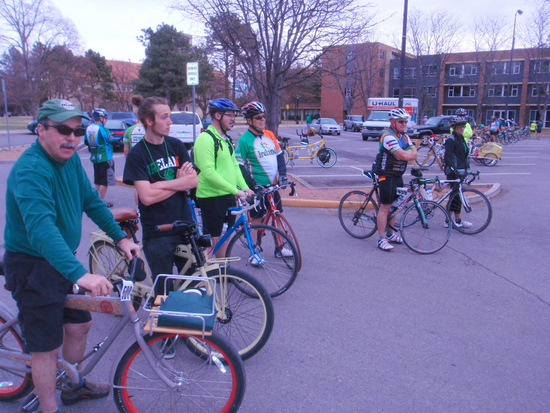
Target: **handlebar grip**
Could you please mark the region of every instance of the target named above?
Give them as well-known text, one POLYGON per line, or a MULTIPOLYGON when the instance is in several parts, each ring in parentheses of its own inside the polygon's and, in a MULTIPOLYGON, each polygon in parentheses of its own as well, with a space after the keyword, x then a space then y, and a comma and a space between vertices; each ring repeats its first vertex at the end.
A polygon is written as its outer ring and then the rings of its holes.
POLYGON ((155 226, 155 231, 160 232, 169 231, 173 229, 174 227, 174 225, 172 224, 163 224, 155 226))

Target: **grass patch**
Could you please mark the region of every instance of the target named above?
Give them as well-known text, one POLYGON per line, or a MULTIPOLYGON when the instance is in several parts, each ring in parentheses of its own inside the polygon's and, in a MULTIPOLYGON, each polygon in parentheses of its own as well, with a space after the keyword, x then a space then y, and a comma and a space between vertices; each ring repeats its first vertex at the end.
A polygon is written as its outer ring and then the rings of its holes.
MULTIPOLYGON (((12 130, 16 130, 27 129, 27 125, 34 119, 31 117, 9 117, 9 127, 10 131, 12 130)), ((0 116, 0 130, 6 130, 7 128, 6 122, 6 118, 2 116, 1 118, 0 116)))

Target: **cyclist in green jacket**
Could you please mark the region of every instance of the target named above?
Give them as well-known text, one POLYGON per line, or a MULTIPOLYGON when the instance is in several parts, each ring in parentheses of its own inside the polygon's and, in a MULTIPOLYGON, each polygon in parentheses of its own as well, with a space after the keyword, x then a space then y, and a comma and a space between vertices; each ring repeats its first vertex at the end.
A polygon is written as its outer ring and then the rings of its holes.
MULTIPOLYGON (((209 101, 208 109, 212 119, 212 124, 197 137, 193 151, 194 162, 199 171, 196 195, 202 213, 204 233, 210 234, 214 245, 221 235, 225 221, 231 226, 235 219, 234 215, 227 215, 227 209, 235 204, 235 197, 245 197, 253 195, 253 191, 249 189, 235 157, 235 151, 233 143, 227 132, 234 127, 236 113, 241 111, 230 99, 220 98, 209 101)), ((219 258, 225 256, 225 245, 216 251, 219 258)))

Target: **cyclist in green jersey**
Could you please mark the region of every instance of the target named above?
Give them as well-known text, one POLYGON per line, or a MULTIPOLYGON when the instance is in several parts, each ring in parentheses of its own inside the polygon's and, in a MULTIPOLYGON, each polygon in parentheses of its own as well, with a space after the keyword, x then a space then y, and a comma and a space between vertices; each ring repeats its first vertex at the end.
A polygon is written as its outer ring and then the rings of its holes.
MULTIPOLYGON (((208 109, 212 119, 212 124, 197 137, 193 151, 194 162, 199 171, 196 195, 202 213, 204 233, 210 234, 214 245, 221 235, 225 221, 231 226, 236 216, 227 215, 227 209, 235 204, 235 197, 241 198, 253 195, 244 178, 235 157, 235 150, 231 139, 226 133, 234 127, 236 113, 241 110, 230 100, 225 98, 220 98, 209 101, 208 109)), ((225 244, 215 253, 219 257, 225 256, 225 244)))

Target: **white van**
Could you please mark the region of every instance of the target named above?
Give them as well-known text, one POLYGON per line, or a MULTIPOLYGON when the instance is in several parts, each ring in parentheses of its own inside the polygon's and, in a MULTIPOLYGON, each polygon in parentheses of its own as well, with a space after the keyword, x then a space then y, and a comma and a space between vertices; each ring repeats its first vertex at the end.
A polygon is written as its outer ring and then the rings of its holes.
POLYGON ((171 124, 169 136, 176 138, 184 142, 189 150, 194 143, 194 139, 202 132, 202 124, 200 116, 198 114, 191 112, 179 111, 171 112, 172 126, 171 124), (193 138, 193 125, 195 130, 195 135, 193 138))
MULTIPOLYGON (((369 115, 362 127, 362 139, 366 141, 370 137, 377 139, 379 139, 383 133, 390 125, 388 114, 391 109, 398 108, 398 98, 377 97, 379 98, 368 98, 368 105, 369 115)), ((414 98, 405 98, 403 101, 403 107, 411 116, 408 126, 409 129, 415 127, 417 123, 418 99, 414 98)))

